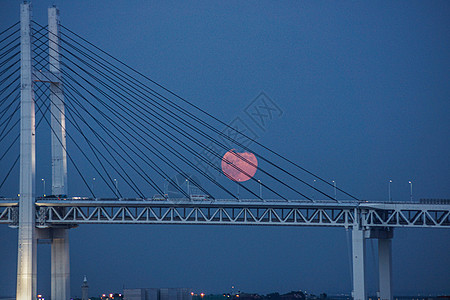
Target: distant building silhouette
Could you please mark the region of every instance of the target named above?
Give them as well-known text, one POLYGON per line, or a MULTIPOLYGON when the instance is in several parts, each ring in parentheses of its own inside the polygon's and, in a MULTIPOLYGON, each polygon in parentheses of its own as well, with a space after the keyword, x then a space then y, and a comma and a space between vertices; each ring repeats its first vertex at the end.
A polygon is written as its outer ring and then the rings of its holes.
POLYGON ((264 296, 264 295, 255 294, 241 293, 237 294, 232 297, 232 300, 286 300, 305 300, 306 296, 303 292, 299 291, 293 291, 288 293, 280 295, 279 293, 272 293, 264 296))
POLYGON ((135 289, 124 289, 124 300, 192 300, 191 289, 185 288, 139 288, 135 289))
POLYGON ((82 296, 81 300, 89 300, 88 291, 89 286, 88 288, 87 278, 85 274, 84 277, 83 283, 81 287, 82 296))

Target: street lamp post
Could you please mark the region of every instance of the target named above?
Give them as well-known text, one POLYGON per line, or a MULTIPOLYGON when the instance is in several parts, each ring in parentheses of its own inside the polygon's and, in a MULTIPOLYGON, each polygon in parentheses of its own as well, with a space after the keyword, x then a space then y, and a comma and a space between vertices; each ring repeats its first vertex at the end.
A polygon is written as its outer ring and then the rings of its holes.
POLYGON ((92 179, 92 191, 94 197, 94 184, 96 179, 94 176, 92 179))
POLYGON ((119 195, 118 188, 118 182, 116 178, 114 178, 115 185, 117 196, 119 195))
POLYGON ((337 194, 336 187, 336 183, 333 179, 332 183, 333 181, 334 189, 334 200, 337 200, 337 194))
POLYGON ((45 197, 46 196, 45 191, 45 180, 43 177, 41 180, 43 184, 43 196, 45 197))
MULTIPOLYGON (((315 188, 316 184, 316 179, 314 179, 313 182, 313 186, 315 190, 315 188)), ((312 199, 315 200, 315 194, 316 194, 314 189, 313 191, 313 194, 312 199)))
POLYGON ((411 180, 409 181, 410 187, 410 200, 412 203, 413 199, 413 192, 412 181, 411 180))
POLYGON ((189 198, 191 198, 190 189, 189 181, 190 180, 186 179, 187 185, 187 191, 189 198))
POLYGON ((164 178, 164 191, 163 189, 164 195, 166 195, 168 194, 168 182, 167 178, 164 178))
POLYGON ((239 196, 240 190, 240 179, 238 179, 237 190, 237 197, 239 201, 240 199, 240 194, 239 196))
POLYGON ((391 192, 391 186, 392 180, 389 180, 388 187, 388 200, 391 201, 392 201, 391 192))
POLYGON ((261 180, 258 180, 259 186, 259 196, 262 200, 262 185, 261 180))

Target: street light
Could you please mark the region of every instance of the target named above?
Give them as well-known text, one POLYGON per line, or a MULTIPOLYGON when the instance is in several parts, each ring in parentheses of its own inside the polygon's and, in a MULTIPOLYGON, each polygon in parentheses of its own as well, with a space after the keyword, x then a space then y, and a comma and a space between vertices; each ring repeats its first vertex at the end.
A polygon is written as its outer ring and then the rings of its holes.
POLYGON ((332 183, 333 181, 334 189, 334 200, 338 199, 337 198, 336 185, 336 183, 333 179, 332 183))
POLYGON ((43 184, 43 196, 45 197, 46 196, 45 191, 45 180, 43 177, 41 180, 43 184))
POLYGON ((94 195, 94 184, 96 179, 94 176, 92 179, 92 192, 94 195))
POLYGON ((168 195, 168 184, 169 186, 168 179, 166 178, 164 178, 164 188, 163 193, 164 191, 164 196, 168 195))
POLYGON ((186 179, 187 185, 187 192, 190 199, 191 194, 190 196, 190 188, 189 181, 190 180, 186 179))
POLYGON ((410 200, 412 203, 413 199, 413 192, 412 181, 411 180, 409 181, 410 187, 410 200))
POLYGON ((316 179, 314 179, 313 182, 313 187, 314 189, 312 199, 315 200, 315 193, 316 179))
POLYGON ((258 180, 260 190, 259 188, 259 196, 262 200, 262 185, 261 180, 258 180))
POLYGON ((116 178, 114 178, 115 185, 117 196, 119 195, 118 188, 118 182, 116 178))
POLYGON ((391 194, 391 186, 392 180, 389 180, 388 187, 388 200, 391 201, 392 201, 391 194))
POLYGON ((239 192, 240 183, 240 179, 238 179, 237 190, 237 197, 239 201, 240 199, 240 194, 239 196, 240 190, 239 192))

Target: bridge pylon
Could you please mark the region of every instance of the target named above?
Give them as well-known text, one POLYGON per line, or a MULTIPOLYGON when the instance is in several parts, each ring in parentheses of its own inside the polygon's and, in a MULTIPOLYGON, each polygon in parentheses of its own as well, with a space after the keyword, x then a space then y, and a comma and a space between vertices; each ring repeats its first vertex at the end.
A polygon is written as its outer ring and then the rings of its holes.
POLYGON ((37 246, 35 226, 35 107, 32 76, 32 61, 31 40, 32 36, 31 27, 31 3, 22 3, 20 7, 21 11, 21 86, 20 127, 20 181, 18 241, 17 289, 16 294, 16 299, 21 300, 29 300, 34 299, 37 291, 37 246))
MULTIPOLYGON (((51 115, 51 136, 52 168, 52 195, 67 195, 67 161, 66 144, 65 121, 64 94, 61 78, 60 63, 60 28, 59 10, 56 6, 48 8, 49 52, 49 70, 52 75, 53 81, 49 81, 50 87, 51 115)), ((51 234, 51 300, 63 300, 70 299, 70 267, 69 244, 69 233, 67 228, 50 228, 51 234)))
POLYGON ((70 267, 68 226, 36 230, 35 211, 35 104, 33 86, 35 81, 50 83, 51 119, 52 182, 52 195, 67 195, 67 167, 64 98, 60 69, 59 10, 55 7, 48 8, 49 54, 49 71, 37 72, 33 70, 32 49, 32 32, 31 19, 32 13, 31 4, 23 2, 21 6, 21 113, 20 150, 20 184, 18 250, 18 261, 16 298, 22 300, 34 300, 37 293, 37 277, 36 273, 37 259, 37 240, 42 239, 51 239, 51 300, 65 300, 70 299, 70 267))

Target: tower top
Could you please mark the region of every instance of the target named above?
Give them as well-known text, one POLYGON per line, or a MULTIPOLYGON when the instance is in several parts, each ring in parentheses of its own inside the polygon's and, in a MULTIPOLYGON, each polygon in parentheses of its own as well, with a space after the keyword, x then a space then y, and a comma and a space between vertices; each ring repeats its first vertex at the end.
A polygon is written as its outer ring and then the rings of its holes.
POLYGON ((82 294, 82 298, 80 299, 85 300, 89 300, 88 293, 88 291, 89 287, 87 281, 87 277, 85 274, 84 277, 83 283, 81 287, 82 294))

